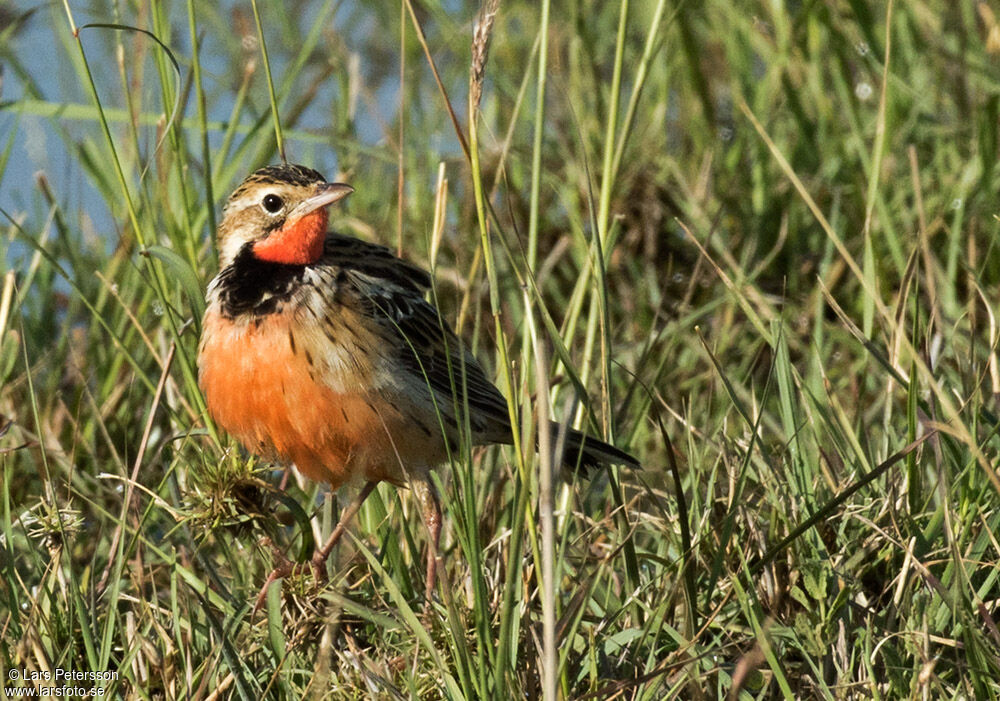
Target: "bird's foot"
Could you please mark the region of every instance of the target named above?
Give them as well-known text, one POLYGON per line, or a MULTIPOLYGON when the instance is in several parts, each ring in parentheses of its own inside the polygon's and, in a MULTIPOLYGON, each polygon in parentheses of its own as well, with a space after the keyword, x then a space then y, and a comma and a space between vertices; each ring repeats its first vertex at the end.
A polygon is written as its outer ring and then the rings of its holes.
POLYGON ((317 552, 309 562, 294 562, 286 557, 285 555, 268 537, 261 539, 261 545, 269 547, 277 564, 268 576, 257 596, 252 613, 256 613, 263 605, 270 587, 274 582, 290 576, 304 574, 307 569, 311 570, 315 582, 318 587, 325 583, 327 579, 325 565, 326 557, 320 557, 321 553, 317 552))

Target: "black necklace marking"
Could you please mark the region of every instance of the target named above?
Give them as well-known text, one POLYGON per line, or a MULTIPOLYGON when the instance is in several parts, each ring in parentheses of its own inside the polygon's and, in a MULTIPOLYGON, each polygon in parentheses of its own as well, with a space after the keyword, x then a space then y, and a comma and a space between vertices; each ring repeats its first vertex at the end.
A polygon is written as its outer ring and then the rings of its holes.
POLYGON ((233 319, 243 315, 263 316, 277 311, 280 304, 288 300, 304 278, 306 266, 262 261, 253 254, 252 243, 247 243, 241 249, 232 263, 220 273, 218 286, 222 312, 225 317, 233 319))

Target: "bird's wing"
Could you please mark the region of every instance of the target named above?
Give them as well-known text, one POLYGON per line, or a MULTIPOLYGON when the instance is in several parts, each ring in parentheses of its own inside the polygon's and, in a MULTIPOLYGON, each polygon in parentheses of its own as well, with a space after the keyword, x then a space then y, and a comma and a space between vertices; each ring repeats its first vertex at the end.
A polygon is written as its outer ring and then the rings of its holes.
POLYGON ((423 408, 439 415, 452 435, 468 407, 470 426, 480 440, 506 442, 510 440, 510 426, 507 402, 486 375, 478 361, 465 347, 436 309, 423 296, 430 283, 430 276, 420 268, 397 257, 388 248, 332 234, 327 240, 322 263, 336 269, 335 292, 337 302, 377 325, 383 346, 380 350, 391 368, 404 376, 393 378, 400 395, 393 399, 421 404, 423 408))

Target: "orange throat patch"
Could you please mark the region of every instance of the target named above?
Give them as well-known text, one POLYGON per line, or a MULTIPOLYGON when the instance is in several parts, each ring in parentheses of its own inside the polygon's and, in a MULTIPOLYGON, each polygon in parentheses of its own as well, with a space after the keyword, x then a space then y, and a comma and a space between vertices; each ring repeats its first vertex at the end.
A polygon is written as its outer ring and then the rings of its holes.
POLYGON ((297 219, 290 221, 253 246, 254 255, 261 260, 277 263, 303 265, 314 263, 322 256, 328 223, 328 214, 325 207, 321 207, 297 219))

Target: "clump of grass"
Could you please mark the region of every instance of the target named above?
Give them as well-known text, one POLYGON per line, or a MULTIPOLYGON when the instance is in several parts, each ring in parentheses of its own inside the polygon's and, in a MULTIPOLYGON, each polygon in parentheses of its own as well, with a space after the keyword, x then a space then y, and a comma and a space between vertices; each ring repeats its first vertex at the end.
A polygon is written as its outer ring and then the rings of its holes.
POLYGON ((0 47, 6 67, 0 158, 5 263, 0 310, 0 685, 11 685, 8 670, 117 670, 110 695, 165 697, 670 698, 995 697, 999 695, 997 410, 996 249, 996 20, 984 7, 911 3, 743 7, 715 0, 677 10, 652 0, 565 7, 523 2, 487 6, 488 25, 464 10, 378 3, 343 5, 316 0, 293 13, 270 3, 225 8, 138 3, 106 16, 58 6, 3 12, 0 47), (498 378, 517 430, 513 448, 463 448, 437 475, 446 515, 439 601, 421 613, 423 531, 407 494, 383 485, 363 508, 320 593, 310 577, 292 577, 253 613, 254 597, 278 556, 301 556, 330 529, 338 512, 317 486, 293 479, 276 489, 270 467, 249 459, 207 422, 194 368, 204 285, 214 271, 212 232, 222 197, 253 167, 276 160, 280 141, 290 158, 349 179, 357 190, 335 224, 342 231, 391 245, 435 272, 434 301, 498 378), (609 470, 565 485, 533 451, 547 414, 615 441, 642 459, 640 472, 609 470), (65 68, 53 82, 37 65, 40 46, 65 68))

